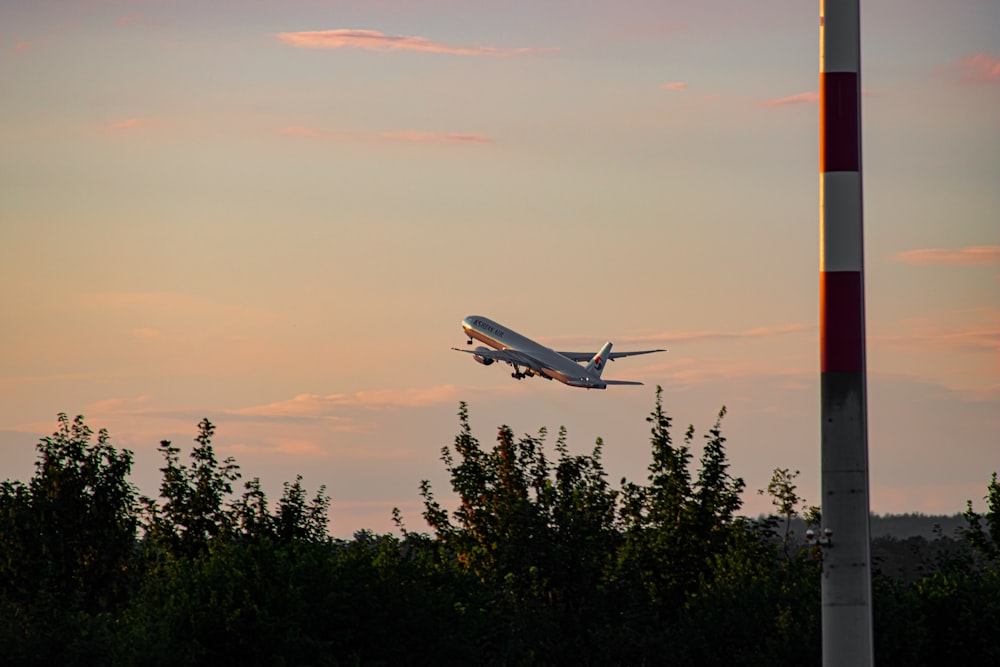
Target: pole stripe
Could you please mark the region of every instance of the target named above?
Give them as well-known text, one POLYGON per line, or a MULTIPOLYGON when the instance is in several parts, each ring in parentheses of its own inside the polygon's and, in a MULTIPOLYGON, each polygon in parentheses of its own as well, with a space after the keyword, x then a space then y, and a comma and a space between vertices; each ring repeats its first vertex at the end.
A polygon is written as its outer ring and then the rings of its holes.
POLYGON ((860 7, 858 1, 832 0, 820 0, 820 72, 860 72, 860 30, 859 17, 860 7))
POLYGON ((858 171, 860 167, 860 142, 858 84, 858 74, 854 72, 825 72, 820 74, 820 171, 824 173, 838 171, 858 171))
POLYGON ((820 271, 861 271, 863 267, 862 251, 863 247, 861 173, 856 172, 833 172, 820 174, 820 207, 821 213, 820 236, 820 271))
POLYGON ((820 321, 821 372, 864 372, 863 280, 861 271, 827 271, 820 273, 821 306, 820 321))

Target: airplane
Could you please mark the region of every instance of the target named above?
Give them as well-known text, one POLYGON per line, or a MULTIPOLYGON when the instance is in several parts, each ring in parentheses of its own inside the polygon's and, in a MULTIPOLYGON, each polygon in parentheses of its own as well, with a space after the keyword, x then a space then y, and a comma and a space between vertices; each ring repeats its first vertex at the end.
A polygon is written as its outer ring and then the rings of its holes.
POLYGON ((488 366, 498 361, 505 362, 513 367, 512 377, 519 380, 527 377, 536 376, 557 380, 569 386, 591 389, 605 389, 610 385, 642 385, 642 382, 605 379, 601 377, 606 361, 624 357, 667 351, 662 349, 611 353, 612 343, 607 341, 597 354, 586 352, 557 352, 485 317, 473 315, 463 319, 461 324, 471 346, 476 339, 489 347, 478 346, 472 350, 453 347, 453 350, 472 354, 475 361, 488 366), (577 363, 587 361, 587 366, 577 363))

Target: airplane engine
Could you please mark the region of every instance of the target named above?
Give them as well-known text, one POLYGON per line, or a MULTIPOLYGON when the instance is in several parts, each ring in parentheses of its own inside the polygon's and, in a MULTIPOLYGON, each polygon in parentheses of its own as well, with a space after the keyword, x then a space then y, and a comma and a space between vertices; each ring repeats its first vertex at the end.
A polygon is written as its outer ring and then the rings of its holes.
POLYGON ((484 347, 477 347, 473 356, 474 360, 479 363, 487 366, 493 364, 495 360, 491 358, 482 356, 481 353, 491 351, 484 347))

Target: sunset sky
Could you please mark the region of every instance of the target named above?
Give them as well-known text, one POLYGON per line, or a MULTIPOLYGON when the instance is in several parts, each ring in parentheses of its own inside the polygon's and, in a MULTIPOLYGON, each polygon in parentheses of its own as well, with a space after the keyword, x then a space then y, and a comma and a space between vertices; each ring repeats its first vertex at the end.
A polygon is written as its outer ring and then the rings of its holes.
MULTIPOLYGON (((451 497, 439 450, 455 439, 459 401, 467 401, 475 434, 489 447, 501 423, 521 434, 567 426, 571 451, 585 454, 600 435, 610 482, 644 480, 650 459, 647 417, 659 384, 679 442, 688 423, 704 434, 723 404, 732 472, 748 482, 743 513, 753 516, 770 508, 758 494, 776 467, 801 470, 799 492, 819 505, 818 0, 551 1, 89 0, 11 0, 0 5, 0 479, 29 479, 39 438, 56 430, 56 413, 82 414, 137 457, 132 479, 147 495, 158 492, 160 439, 189 447, 203 416, 217 424, 216 446, 277 499, 283 483, 301 474, 310 493, 326 484, 334 535, 391 528, 390 509, 398 505, 410 530, 424 530, 417 484, 429 478, 442 502, 451 497), (668 353, 617 361, 605 375, 647 384, 587 392, 534 378, 520 382, 449 348, 465 344, 459 321, 469 314, 485 315, 557 349, 667 347, 668 353)), ((1000 471, 1000 5, 994 0, 867 0, 862 3, 863 155, 871 503, 875 513, 956 513, 971 498, 981 510, 991 471, 1000 471)))

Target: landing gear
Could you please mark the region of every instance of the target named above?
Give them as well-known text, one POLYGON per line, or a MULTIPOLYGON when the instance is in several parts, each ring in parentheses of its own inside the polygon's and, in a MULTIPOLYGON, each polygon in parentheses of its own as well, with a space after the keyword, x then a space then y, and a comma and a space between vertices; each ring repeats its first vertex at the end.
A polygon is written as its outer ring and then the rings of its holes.
POLYGON ((528 375, 524 373, 520 372, 519 368, 516 364, 512 364, 514 369, 514 371, 511 376, 516 379, 520 380, 524 378, 528 377, 528 375))
POLYGON ((472 345, 473 343, 473 339, 471 338, 470 337, 467 341, 467 345, 472 345))

